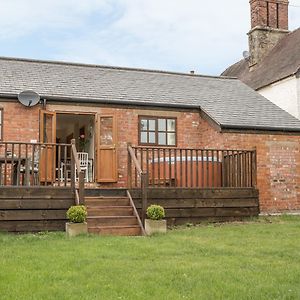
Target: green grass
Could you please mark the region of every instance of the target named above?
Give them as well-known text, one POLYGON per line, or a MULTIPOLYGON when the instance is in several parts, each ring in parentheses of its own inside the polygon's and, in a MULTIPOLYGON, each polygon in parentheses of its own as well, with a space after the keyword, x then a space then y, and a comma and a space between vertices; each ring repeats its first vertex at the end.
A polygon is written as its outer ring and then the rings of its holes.
POLYGON ((0 234, 0 299, 151 299, 300 299, 300 217, 285 217, 267 218, 240 224, 235 223, 231 224, 215 225, 207 224, 203 226, 177 229, 169 231, 166 235, 158 235, 150 238, 138 237, 109 237, 83 236, 70 239, 66 238, 64 233, 53 233, 18 235, 0 234))

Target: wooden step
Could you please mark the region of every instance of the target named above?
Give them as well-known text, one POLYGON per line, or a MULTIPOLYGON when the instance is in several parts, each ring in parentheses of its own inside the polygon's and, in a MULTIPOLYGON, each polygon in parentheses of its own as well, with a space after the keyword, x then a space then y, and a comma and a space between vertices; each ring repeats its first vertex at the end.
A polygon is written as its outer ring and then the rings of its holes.
POLYGON ((107 226, 119 226, 134 225, 138 225, 138 222, 136 217, 134 216, 94 216, 92 217, 88 217, 87 220, 88 227, 107 226))
POLYGON ((129 226, 105 226, 89 227, 88 229, 89 233, 92 233, 102 235, 115 235, 130 236, 134 236, 141 235, 141 230, 139 226, 137 225, 133 225, 129 226))
POLYGON ((130 204, 130 202, 128 198, 124 197, 85 197, 85 205, 89 207, 96 206, 129 206, 130 204))
POLYGON ((132 216, 133 214, 133 208, 130 206, 102 206, 100 207, 93 207, 89 208, 88 206, 87 211, 88 217, 93 216, 132 216))

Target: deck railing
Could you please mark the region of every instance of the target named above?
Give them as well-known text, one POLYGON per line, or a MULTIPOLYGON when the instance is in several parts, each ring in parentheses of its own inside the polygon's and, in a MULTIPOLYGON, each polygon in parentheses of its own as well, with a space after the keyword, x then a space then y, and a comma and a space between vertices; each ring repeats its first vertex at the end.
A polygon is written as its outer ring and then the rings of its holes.
POLYGON ((148 174, 148 183, 150 187, 172 187, 195 188, 232 187, 240 188, 241 187, 256 187, 256 150, 205 149, 183 148, 149 147, 131 147, 132 156, 134 156, 136 161, 134 165, 128 165, 128 171, 129 177, 128 181, 130 186, 135 188, 141 185, 141 173, 148 174), (134 167, 138 164, 139 168, 134 167))
POLYGON ((69 186, 76 191, 75 172, 77 173, 79 191, 78 196, 78 201, 83 203, 83 193, 84 175, 80 168, 77 157, 77 153, 74 140, 71 144, 41 143, 11 142, 0 141, 0 186, 18 186, 35 187, 42 186, 65 187, 69 186))
POLYGON ((71 139, 71 150, 72 148, 71 157, 71 179, 72 177, 71 184, 73 190, 74 188, 75 194, 75 199, 76 205, 84 204, 84 178, 85 174, 83 170, 81 168, 80 163, 78 159, 78 156, 76 147, 75 143, 75 139, 71 139), (75 181, 76 176, 78 179, 78 190, 77 192, 75 181))
POLYGON ((143 225, 146 217, 147 202, 148 184, 148 173, 145 171, 143 171, 141 165, 137 159, 137 158, 136 154, 131 145, 132 144, 128 144, 128 167, 127 165, 128 173, 128 188, 130 189, 134 187, 136 188, 140 188, 141 192, 142 204, 142 208, 141 219, 143 225), (134 175, 134 180, 132 177, 133 173, 134 175), (134 181, 134 185, 133 187, 133 183, 134 181), (131 171, 134 170, 134 172, 131 171))

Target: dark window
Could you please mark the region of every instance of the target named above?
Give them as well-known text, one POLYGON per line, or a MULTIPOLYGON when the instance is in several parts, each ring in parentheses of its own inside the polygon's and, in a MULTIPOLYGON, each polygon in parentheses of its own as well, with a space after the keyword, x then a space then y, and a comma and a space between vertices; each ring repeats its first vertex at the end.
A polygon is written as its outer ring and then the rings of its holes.
POLYGON ((139 144, 144 145, 172 146, 176 146, 177 141, 176 140, 176 130, 177 126, 176 122, 176 118, 157 117, 139 116, 139 144))
POLYGON ((3 140, 3 110, 4 109, 0 108, 0 140, 3 140))

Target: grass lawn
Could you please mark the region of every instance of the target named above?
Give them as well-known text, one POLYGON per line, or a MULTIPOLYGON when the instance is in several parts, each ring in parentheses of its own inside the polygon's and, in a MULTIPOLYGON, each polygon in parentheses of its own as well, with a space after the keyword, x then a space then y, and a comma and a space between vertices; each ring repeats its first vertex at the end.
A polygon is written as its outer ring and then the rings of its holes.
POLYGON ((197 227, 184 228, 168 231, 167 235, 158 235, 150 238, 138 237, 109 237, 83 236, 71 239, 66 238, 64 233, 48 233, 20 235, 0 234, 0 299, 155 299, 300 299, 300 217, 283 216, 274 218, 261 219, 241 224, 206 225, 197 227))

